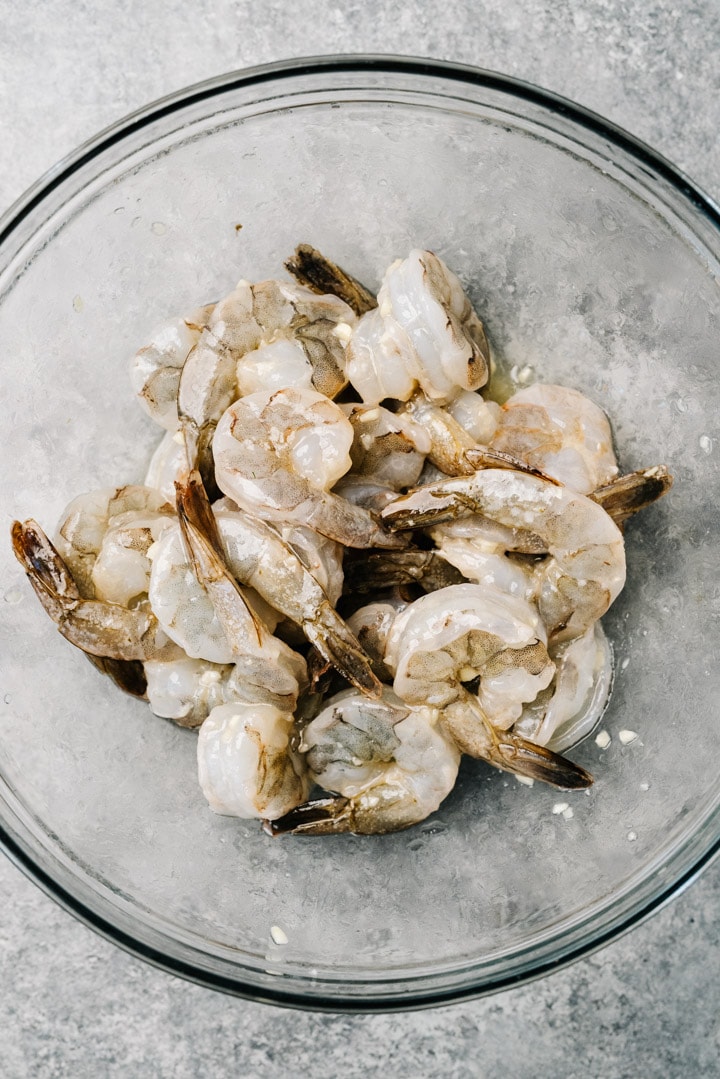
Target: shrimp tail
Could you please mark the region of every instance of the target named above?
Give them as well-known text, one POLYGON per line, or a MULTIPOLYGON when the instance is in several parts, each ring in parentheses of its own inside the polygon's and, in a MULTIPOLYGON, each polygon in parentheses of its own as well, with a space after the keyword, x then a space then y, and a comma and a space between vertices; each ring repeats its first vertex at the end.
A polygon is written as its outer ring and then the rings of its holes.
POLYGON ((443 717, 443 722, 447 732, 461 752, 477 759, 481 759, 501 770, 541 781, 564 790, 584 789, 592 785, 593 777, 584 769, 565 758, 510 731, 503 731, 493 726, 476 699, 466 692, 460 699, 446 708, 443 717))
POLYGON ((367 288, 309 244, 301 244, 296 247, 294 254, 286 260, 285 267, 301 284, 319 294, 325 295, 329 293, 339 297, 360 317, 377 306, 377 302, 374 296, 367 288))
POLYGON ((353 820, 351 800, 341 796, 329 796, 310 800, 296 807, 278 819, 263 821, 263 830, 269 835, 274 837, 283 834, 315 836, 345 833, 353 831, 353 820))
POLYGON ((11 528, 13 552, 23 568, 43 607, 56 624, 67 611, 74 608, 81 600, 80 593, 67 565, 36 521, 29 519, 24 522, 14 521, 11 528))
POLYGON ((209 497, 207 502, 221 497, 222 493, 217 486, 215 476, 214 461, 212 451, 212 442, 216 426, 216 422, 209 422, 201 426, 189 415, 179 407, 179 416, 189 470, 198 474, 209 497))
POLYGON ((210 585, 223 582, 228 586, 228 595, 232 594, 231 602, 236 612, 241 612, 241 617, 248 619, 254 627, 258 645, 262 643, 262 627, 260 621, 247 602, 236 580, 227 567, 226 557, 202 479, 196 469, 184 479, 175 483, 178 516, 187 553, 197 579, 207 590, 210 585))
POLYGON ((447 492, 443 488, 440 480, 436 488, 430 485, 400 496, 389 503, 380 513, 382 525, 391 532, 405 531, 439 524, 481 512, 481 508, 473 498, 458 491, 447 492))
POLYGON ((617 478, 609 483, 595 490, 589 497, 605 509, 617 524, 621 525, 632 515, 648 506, 666 494, 671 488, 673 479, 665 465, 659 465, 644 470, 640 470, 617 478))
POLYGON ((122 689, 135 696, 143 697, 147 691, 142 662, 154 636, 154 619, 137 619, 136 626, 134 615, 113 604, 105 604, 83 599, 68 567, 52 543, 36 521, 29 519, 24 522, 14 521, 11 528, 13 550, 44 609, 56 625, 62 636, 85 653, 94 666, 107 675, 122 689))
POLYGON ((373 672, 368 658, 357 639, 343 620, 339 617, 329 601, 323 601, 317 610, 312 620, 305 623, 304 628, 308 637, 323 657, 329 661, 336 669, 365 695, 377 699, 382 696, 382 685, 373 672))
POLYGON ((225 559, 225 553, 203 479, 198 469, 192 466, 186 477, 175 483, 176 493, 176 506, 185 541, 186 551, 196 576, 200 575, 201 570, 196 556, 194 544, 188 540, 188 529, 192 528, 197 533, 202 536, 206 543, 221 561, 225 559))
POLYGON ((309 510, 306 524, 321 534, 350 548, 363 548, 400 549, 406 547, 406 541, 386 530, 370 511, 345 500, 331 492, 323 494, 309 510))
POLYGON ((464 457, 471 467, 470 472, 485 468, 496 468, 521 472, 546 481, 557 486, 563 487, 563 483, 539 469, 534 467, 517 457, 507 452, 492 450, 482 446, 478 446, 465 450, 464 457))
POLYGON ((502 732, 497 743, 485 758, 489 763, 502 770, 543 782, 563 790, 578 790, 587 788, 593 784, 593 777, 586 770, 560 755, 510 732, 502 732))
POLYGON ((436 551, 420 550, 378 551, 372 550, 360 552, 358 557, 345 561, 345 594, 365 594, 416 583, 426 591, 433 591, 439 588, 460 583, 466 580, 458 569, 446 562, 436 551))
POLYGON ((121 660, 108 657, 95 656, 89 653, 85 653, 89 661, 102 673, 109 677, 116 686, 130 695, 142 699, 147 699, 147 680, 145 675, 143 663, 138 660, 121 660))

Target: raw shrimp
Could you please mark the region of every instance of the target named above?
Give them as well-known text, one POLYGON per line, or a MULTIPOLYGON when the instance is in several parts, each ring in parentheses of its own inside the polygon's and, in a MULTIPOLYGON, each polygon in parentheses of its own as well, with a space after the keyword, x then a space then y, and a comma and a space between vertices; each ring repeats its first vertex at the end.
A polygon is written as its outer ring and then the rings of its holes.
POLYGON ((58 552, 69 568, 84 598, 97 598, 127 606, 130 600, 147 591, 150 566, 146 556, 148 549, 174 517, 174 507, 156 490, 136 484, 117 488, 105 488, 85 493, 72 500, 62 514, 53 540, 58 552))
POLYGON ((421 821, 436 810, 455 785, 461 755, 452 740, 443 733, 437 710, 423 707, 408 708, 386 689, 382 701, 370 701, 353 691, 341 693, 331 699, 317 717, 304 729, 302 744, 312 778, 326 789, 335 792, 335 797, 322 797, 298 806, 266 828, 271 834, 289 833, 313 835, 353 832, 359 834, 383 834, 401 830, 421 821))
POLYGON ((292 714, 267 703, 250 703, 235 701, 214 707, 200 728, 197 747, 198 775, 200 786, 212 810, 217 813, 249 819, 273 820, 288 813, 307 798, 311 786, 302 757, 293 746, 294 727, 292 714))
MULTIPOLYGON (((146 600, 130 610, 117 604, 84 598, 69 569, 39 525, 32 519, 24 522, 14 521, 12 528, 13 549, 43 607, 64 637, 84 652, 100 659, 127 661, 145 660, 161 654, 168 640, 146 600)), ((101 664, 95 664, 107 673, 112 673, 101 664)))
POLYGON ((267 386, 283 388, 289 385, 311 386, 328 396, 334 396, 347 382, 344 372, 344 349, 356 320, 354 313, 343 301, 334 296, 319 296, 302 286, 270 280, 253 285, 242 280, 231 293, 216 305, 206 329, 185 363, 178 393, 178 411, 182 420, 194 428, 202 450, 209 442, 213 428, 224 411, 239 394, 246 394, 267 386))
POLYGON ((269 631, 268 627, 250 606, 246 595, 228 569, 215 521, 207 504, 198 515, 193 500, 193 487, 189 483, 184 487, 178 484, 178 511, 183 540, 198 582, 205 592, 224 635, 243 688, 242 698, 271 704, 292 711, 297 703, 298 694, 307 681, 306 663, 302 657, 269 631), (205 511, 211 523, 209 529, 204 516, 205 511))
POLYGON ((332 493, 330 489, 351 466, 349 451, 353 441, 353 427, 336 403, 313 390, 289 388, 280 391, 251 394, 230 406, 219 421, 213 442, 216 480, 220 489, 247 512, 271 521, 304 524, 328 537, 353 547, 382 546, 397 547, 398 543, 377 524, 369 512, 332 493))
POLYGON ((447 587, 420 597, 395 618, 386 643, 385 662, 394 673, 394 692, 409 703, 443 707, 455 700, 461 685, 479 678, 479 699, 488 718, 496 727, 508 728, 520 717, 524 703, 532 700, 551 683, 555 667, 547 652, 545 631, 536 609, 520 597, 508 595, 489 585, 466 583, 447 587))
POLYGON ((505 594, 490 586, 463 584, 442 589, 418 599, 395 617, 387 637, 384 660, 394 675, 393 688, 398 697, 412 705, 422 704, 441 709, 443 726, 464 753, 481 758, 498 768, 541 780, 564 788, 585 787, 592 781, 583 770, 528 741, 508 729, 521 716, 523 704, 534 699, 551 682, 555 667, 546 650, 544 630, 534 607, 517 597, 505 594), (477 697, 467 690, 466 683, 478 682, 477 697))
POLYGON ((443 403, 450 401, 463 389, 474 390, 485 384, 489 373, 490 354, 483 327, 462 288, 460 281, 436 255, 428 251, 413 250, 406 259, 394 262, 385 274, 378 296, 378 307, 361 318, 348 346, 346 358, 346 373, 366 404, 377 404, 386 398, 407 400, 418 384, 428 398, 443 403))
MULTIPOLYGON (((369 661, 313 575, 293 548, 283 541, 271 526, 238 512, 222 509, 217 511, 217 526, 228 569, 241 584, 250 586, 277 611, 303 627, 305 633, 327 660, 360 689, 373 695, 380 695, 380 686, 372 672, 369 661)), ((229 662, 231 658, 218 616, 196 579, 178 534, 170 530, 159 542, 152 569, 150 597, 161 621, 186 652, 219 662, 229 662)), ((178 492, 191 519, 207 538, 210 528, 202 523, 202 492, 191 482, 178 492)))
MULTIPOLYGON (((292 523, 284 526, 278 523, 264 523, 266 534, 268 528, 278 536, 295 554, 303 565, 315 579, 332 604, 336 604, 343 590, 344 575, 343 562, 344 550, 341 544, 331 540, 310 528, 292 523)), ((217 519, 224 518, 231 520, 238 516, 246 520, 249 518, 231 498, 225 496, 212 503, 212 512, 217 519)), ((261 603, 266 603, 255 589, 250 589, 251 597, 257 597, 261 603)), ((258 520, 251 518, 251 526, 258 520)), ((267 610, 262 615, 267 621, 267 610)), ((266 604, 269 611, 273 609, 266 604)), ((263 522, 259 527, 263 530, 263 522)))
POLYGON ((612 681, 612 652, 601 625, 598 621, 580 637, 551 648, 549 653, 556 665, 556 672, 551 685, 532 702, 525 706, 522 716, 513 727, 514 732, 556 752, 563 752, 587 736, 597 724, 607 703, 612 681))
POLYGON ((153 610, 168 634, 191 659, 200 659, 219 665, 235 664, 250 687, 255 699, 263 698, 286 707, 294 707, 300 685, 304 683, 306 676, 303 659, 272 634, 264 622, 251 607, 245 594, 215 566, 211 568, 205 564, 209 559, 204 550, 199 552, 201 579, 197 579, 186 554, 180 529, 178 524, 168 531, 158 543, 154 559, 149 595, 153 610), (209 580, 211 572, 217 579, 209 580))
POLYGON ((499 425, 489 444, 490 448, 510 455, 558 480, 575 491, 588 495, 598 487, 608 483, 618 475, 618 469, 612 444, 612 435, 607 416, 594 402, 576 390, 561 386, 539 383, 520 390, 508 399, 501 410, 499 425))
POLYGON ((440 481, 400 497, 382 511, 381 517, 390 528, 421 527, 477 513, 505 526, 532 531, 542 543, 549 556, 542 568, 538 591, 538 608, 549 633, 557 640, 579 636, 595 621, 605 613, 625 583, 625 554, 622 534, 607 513, 593 501, 569 489, 527 474, 488 468, 470 476, 440 481))
POLYGON ((196 344, 214 308, 210 305, 199 308, 186 317, 173 318, 163 323, 151 334, 150 341, 138 351, 131 361, 130 381, 142 407, 156 422, 169 431, 175 431, 178 425, 177 399, 180 373, 188 355, 196 344))

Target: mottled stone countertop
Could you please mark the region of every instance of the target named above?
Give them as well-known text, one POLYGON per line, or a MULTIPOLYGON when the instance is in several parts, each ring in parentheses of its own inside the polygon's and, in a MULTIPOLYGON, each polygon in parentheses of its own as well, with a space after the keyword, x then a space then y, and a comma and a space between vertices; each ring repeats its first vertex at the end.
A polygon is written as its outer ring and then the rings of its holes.
MULTIPOLYGON (((720 919, 720 865, 710 866, 703 877, 652 919, 595 955, 541 981, 483 1000, 421 1013, 363 1017, 305 1014, 234 1000, 183 982, 139 962, 94 935, 51 902, 4 857, 0 860, 0 1076, 93 1079, 97 1076, 261 1079, 284 1075, 460 1077, 694 1077, 720 1075, 720 919)), ((29 5, 0 0, 0 116, 3 150, 0 160, 0 210, 75 145, 130 110, 184 85, 250 64, 318 53, 362 51, 423 55, 475 64, 533 81, 602 113, 654 146, 715 197, 720 197, 720 10, 716 0, 576 0, 447 0, 439 5, 413 0, 387 5, 374 0, 271 0, 261 5, 242 0, 128 0, 120 5, 61 0, 29 5)))

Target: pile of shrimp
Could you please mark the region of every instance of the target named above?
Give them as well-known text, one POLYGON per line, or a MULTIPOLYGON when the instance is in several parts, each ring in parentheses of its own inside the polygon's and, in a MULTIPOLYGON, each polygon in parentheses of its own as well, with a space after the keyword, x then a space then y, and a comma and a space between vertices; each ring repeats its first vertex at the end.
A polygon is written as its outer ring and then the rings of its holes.
POLYGON ((611 683, 611 652, 599 622, 625 584, 625 519, 666 491, 672 481, 663 465, 620 477, 607 417, 599 406, 572 388, 536 383, 497 403, 494 359, 480 319, 454 273, 431 251, 414 250, 388 268, 377 296, 310 246, 301 245, 286 265, 295 280, 241 281, 227 297, 160 325, 131 361, 131 384, 143 409, 164 431, 142 485, 89 491, 67 505, 51 540, 34 520, 13 523, 12 543, 38 597, 62 634, 123 690, 147 700, 154 714, 198 731, 198 783, 215 813, 259 819, 270 834, 386 833, 409 827, 433 813, 453 789, 463 753, 523 778, 577 791, 593 783, 586 771, 560 754, 592 730, 606 703, 611 683))

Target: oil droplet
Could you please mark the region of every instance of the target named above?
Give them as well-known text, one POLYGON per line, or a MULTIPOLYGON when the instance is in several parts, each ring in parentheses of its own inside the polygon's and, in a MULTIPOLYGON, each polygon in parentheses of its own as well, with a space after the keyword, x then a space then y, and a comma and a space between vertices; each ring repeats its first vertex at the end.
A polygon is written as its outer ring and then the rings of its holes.
POLYGON ((650 784, 647 782, 644 782, 640 783, 639 788, 642 792, 647 792, 650 788, 650 784))
POLYGON ((275 925, 270 928, 270 935, 273 943, 279 946, 285 946, 288 942, 288 937, 281 927, 275 925))
POLYGON ((699 439, 699 445, 702 451, 707 454, 711 453, 713 449, 713 441, 710 437, 706 435, 702 435, 699 439))
POLYGON ((22 601, 22 592, 16 588, 10 588, 4 595, 4 601, 9 604, 14 605, 22 601))
POLYGON ((84 301, 80 295, 76 295, 73 299, 72 303, 74 310, 78 313, 82 312, 84 308, 84 301))
POLYGON ((167 232, 167 228, 165 224, 161 222, 157 221, 151 225, 151 230, 155 235, 162 236, 167 232))
POLYGON ((636 841, 637 837, 637 833, 634 831, 629 831, 627 834, 627 841, 632 842, 636 841))

